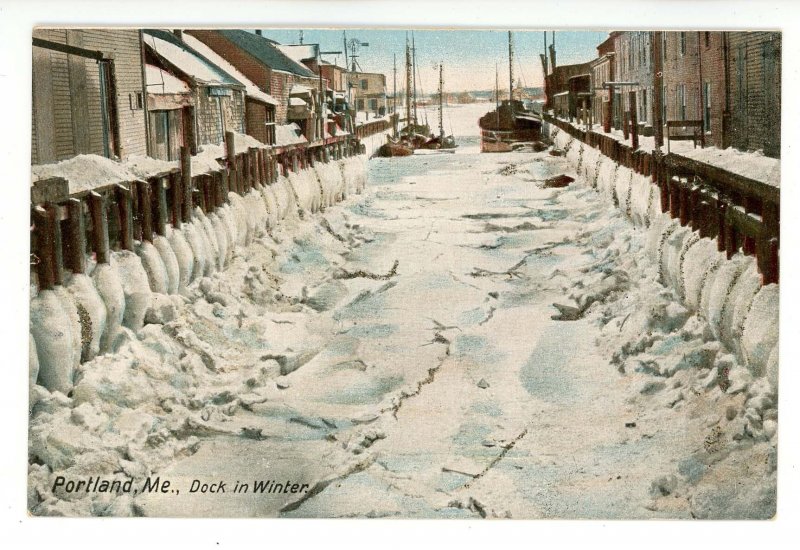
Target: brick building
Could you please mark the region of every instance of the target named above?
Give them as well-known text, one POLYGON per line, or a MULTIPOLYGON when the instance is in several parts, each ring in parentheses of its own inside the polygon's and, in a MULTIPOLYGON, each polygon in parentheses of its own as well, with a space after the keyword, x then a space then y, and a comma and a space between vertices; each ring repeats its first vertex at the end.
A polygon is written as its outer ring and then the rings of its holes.
POLYGON ((614 119, 614 126, 619 127, 625 113, 629 113, 635 108, 640 133, 644 135, 653 135, 653 124, 654 120, 653 109, 653 87, 654 75, 652 53, 652 31, 625 31, 613 33, 615 57, 615 80, 619 82, 631 83, 633 84, 614 88, 614 104, 615 108, 614 119), (634 92, 634 105, 631 105, 630 92, 634 92))
MULTIPOLYGON (((186 144, 193 147, 198 144, 218 144, 223 143, 226 131, 245 132, 245 86, 183 42, 180 36, 168 31, 158 30, 145 30, 144 34, 145 56, 146 62, 187 83, 191 90, 194 109, 193 118, 188 110, 183 111, 183 119, 179 122, 175 118, 175 124, 181 124, 188 139, 186 144)), ((178 135, 178 131, 168 129, 168 133, 178 135)), ((166 124, 170 123, 170 117, 166 117, 166 124)), ((157 113, 150 113, 152 117, 157 113)))
POLYGON ((321 136, 322 121, 318 114, 318 103, 317 92, 319 84, 319 77, 306 67, 287 56, 277 48, 277 43, 262 36, 244 30, 191 30, 187 32, 198 39, 227 60, 263 91, 273 97, 277 103, 275 109, 276 124, 282 126, 292 122, 298 123, 308 140, 313 141, 321 136), (290 99, 293 89, 297 90, 304 89, 311 90, 311 103, 295 94, 295 98, 307 102, 302 119, 290 118, 290 99))
POLYGON ((266 144, 272 145, 276 143, 276 129, 275 114, 277 101, 268 94, 264 92, 226 59, 195 37, 184 32, 182 38, 184 42, 245 86, 245 125, 247 134, 266 144))
POLYGON ((766 156, 780 157, 781 87, 781 62, 782 40, 780 32, 726 32, 728 57, 727 66, 729 84, 728 105, 730 131, 729 144, 737 148, 747 150, 762 150, 766 156))
POLYGON ((59 161, 81 154, 94 154, 110 157, 125 158, 131 154, 147 155, 147 137, 140 31, 125 29, 34 29, 33 34, 33 57, 32 164, 43 164, 59 161))
POLYGON ((556 95, 569 91, 569 79, 575 76, 585 75, 589 75, 591 71, 589 62, 577 64, 557 66, 546 77, 545 90, 546 88, 546 101, 545 108, 550 109, 554 108, 554 99, 556 95))

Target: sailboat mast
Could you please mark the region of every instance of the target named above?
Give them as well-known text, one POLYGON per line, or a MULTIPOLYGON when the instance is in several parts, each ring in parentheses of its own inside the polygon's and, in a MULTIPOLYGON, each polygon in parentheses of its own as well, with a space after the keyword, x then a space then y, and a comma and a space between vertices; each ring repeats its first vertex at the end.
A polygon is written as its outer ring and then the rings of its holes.
POLYGON ((408 38, 406 35, 406 114, 406 120, 407 124, 406 128, 406 132, 410 137, 411 133, 411 97, 412 67, 411 53, 408 38))
POLYGON ((417 100, 416 77, 416 55, 415 38, 412 30, 412 76, 413 98, 413 112, 414 130, 416 133, 416 128, 418 124, 417 109, 417 100))
POLYGON ((443 65, 444 64, 440 63, 439 72, 439 121, 440 137, 444 138, 443 117, 443 65))
POLYGON ((396 122, 397 120, 396 116, 397 108, 396 102, 397 98, 397 72, 396 57, 396 53, 393 53, 393 86, 392 105, 392 109, 393 119, 395 122, 393 125, 393 134, 395 138, 397 135, 397 126, 396 122))
POLYGON ((496 62, 496 75, 495 92, 496 110, 495 108, 496 118, 496 125, 499 129, 499 114, 500 116, 499 109, 500 105, 499 94, 499 72, 498 65, 496 62))
POLYGON ((513 63, 513 58, 514 54, 513 49, 512 33, 510 30, 508 33, 508 41, 509 63, 509 104, 513 113, 513 90, 514 86, 513 63))

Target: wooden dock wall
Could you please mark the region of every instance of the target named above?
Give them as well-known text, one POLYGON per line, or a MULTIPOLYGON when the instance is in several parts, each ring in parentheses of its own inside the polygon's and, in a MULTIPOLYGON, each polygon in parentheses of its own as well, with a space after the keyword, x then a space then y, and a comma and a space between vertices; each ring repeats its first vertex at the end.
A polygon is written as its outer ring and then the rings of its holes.
POLYGON ((217 171, 197 175, 191 174, 191 158, 187 148, 182 148, 180 167, 142 180, 113 184, 78 193, 69 194, 66 180, 54 178, 37 182, 31 187, 31 266, 41 291, 63 283, 64 269, 76 273, 86 273, 88 255, 94 254, 98 263, 109 263, 111 250, 133 250, 135 241, 152 241, 155 235, 165 235, 167 223, 177 228, 192 219, 194 207, 199 206, 207 215, 229 201, 228 193, 246 194, 255 187, 271 185, 277 181, 279 175, 301 170, 318 162, 327 162, 364 153, 361 139, 391 129, 391 121, 379 120, 357 127, 354 135, 333 137, 321 142, 282 147, 249 148, 247 152, 235 153, 233 132, 226 133, 226 156, 219 160, 225 164, 217 171))
POLYGON ((650 152, 634 148, 607 135, 580 129, 567 122, 545 113, 544 120, 584 143, 598 150, 612 160, 640 174, 648 176, 660 191, 662 212, 667 212, 684 226, 689 226, 703 237, 716 239, 719 251, 725 251, 729 259, 737 252, 756 257, 763 284, 779 283, 779 257, 780 191, 777 187, 672 153, 664 154, 657 151, 650 152))

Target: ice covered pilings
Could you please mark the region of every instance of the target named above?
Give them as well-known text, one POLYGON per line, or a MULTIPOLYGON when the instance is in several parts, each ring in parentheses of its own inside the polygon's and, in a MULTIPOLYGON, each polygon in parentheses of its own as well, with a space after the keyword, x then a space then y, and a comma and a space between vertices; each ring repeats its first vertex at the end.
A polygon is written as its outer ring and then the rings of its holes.
MULTIPOLYGON (((136 239, 132 230, 123 238, 121 229, 122 221, 135 219, 127 212, 119 213, 114 190, 90 199, 77 200, 80 209, 72 208, 66 224, 70 229, 69 234, 61 235, 61 224, 42 224, 49 231, 47 245, 54 248, 56 242, 68 242, 64 265, 39 265, 40 281, 47 283, 31 301, 31 351, 36 357, 31 362, 31 376, 48 389, 69 392, 77 365, 114 349, 127 329, 136 333, 150 319, 162 318, 155 310, 163 305, 167 296, 185 293, 193 282, 227 268, 237 247, 246 246, 277 226, 284 218, 297 216, 298 208, 312 212, 342 200, 350 193, 359 193, 365 185, 366 170, 363 158, 347 157, 326 163, 318 162, 287 177, 278 176, 268 185, 257 184, 240 194, 232 191, 227 194, 227 201, 212 209, 208 200, 203 208, 185 202, 192 210, 177 210, 173 201, 166 202, 168 209, 162 220, 162 209, 152 213, 150 228, 137 227, 136 239), (91 231, 86 231, 87 211, 91 210, 91 231), (94 250, 94 257, 72 252, 94 250), (83 231, 72 231, 72 225, 82 227, 83 231), (93 241, 86 245, 87 234, 93 241)), ((41 212, 55 220, 55 207, 41 212)))
POLYGON ((669 212, 662 212, 661 191, 649 177, 616 162, 589 145, 551 126, 554 147, 565 151, 565 157, 575 169, 581 179, 615 204, 635 226, 645 231, 645 251, 656 268, 660 282, 674 290, 686 306, 706 320, 714 336, 726 346, 756 376, 766 376, 773 385, 777 384, 778 286, 774 284, 762 285, 763 279, 756 257, 738 253, 730 255, 720 251, 717 240, 703 237, 689 225, 682 225, 679 218, 672 218, 669 212))

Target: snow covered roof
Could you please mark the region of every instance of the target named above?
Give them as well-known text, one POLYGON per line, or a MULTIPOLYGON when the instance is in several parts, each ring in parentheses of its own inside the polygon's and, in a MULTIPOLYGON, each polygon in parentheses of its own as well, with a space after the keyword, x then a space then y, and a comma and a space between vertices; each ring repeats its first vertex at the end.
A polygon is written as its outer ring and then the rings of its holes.
POLYGON ((291 97, 290 99, 289 97, 289 105, 292 106, 308 106, 307 102, 300 98, 295 97, 291 97))
POLYGON ((317 76, 306 67, 289 57, 278 48, 275 42, 248 31, 232 29, 222 29, 215 31, 249 54, 267 67, 301 76, 314 77, 317 76))
POLYGON ((190 89, 187 83, 181 80, 170 73, 158 67, 148 64, 145 66, 145 73, 148 93, 159 94, 182 94, 189 93, 190 89))
POLYGON ((145 30, 143 34, 144 43, 155 54, 168 62, 187 75, 198 81, 208 85, 241 85, 241 83, 190 47, 181 41, 171 32, 158 30, 145 30))
POLYGON ((301 95, 311 95, 312 90, 308 87, 303 85, 297 84, 293 84, 289 94, 290 96, 301 95))
POLYGON ((315 44, 283 45, 277 44, 277 48, 288 57, 301 65, 304 60, 315 59, 318 57, 319 46, 315 44))
POLYGON ((306 138, 300 134, 300 126, 292 122, 292 124, 282 125, 276 125, 276 146, 284 146, 303 143, 307 142, 306 138))
POLYGON ((271 96, 264 92, 233 65, 197 38, 188 33, 184 33, 183 38, 185 43, 228 73, 245 86, 247 96, 271 105, 277 105, 278 102, 271 96))

